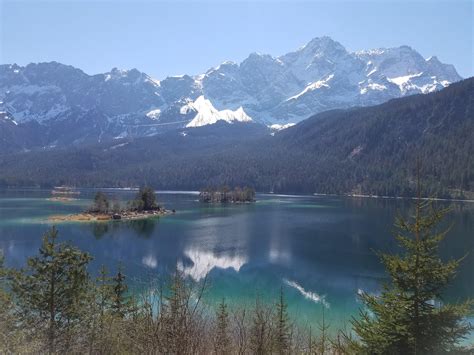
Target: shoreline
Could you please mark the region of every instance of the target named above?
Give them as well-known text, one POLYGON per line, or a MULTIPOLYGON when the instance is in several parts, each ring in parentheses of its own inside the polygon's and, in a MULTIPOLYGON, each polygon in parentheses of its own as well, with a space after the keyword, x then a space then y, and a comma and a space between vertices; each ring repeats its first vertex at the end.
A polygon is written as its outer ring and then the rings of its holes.
POLYGON ((73 214, 65 215, 53 215, 48 217, 46 221, 50 222, 60 223, 65 222, 98 222, 119 221, 142 220, 142 219, 155 218, 175 213, 174 211, 164 210, 156 210, 152 211, 134 212, 129 211, 115 214, 95 213, 85 212, 73 214))
POLYGON ((61 202, 67 202, 79 200, 77 198, 69 197, 63 197, 55 196, 57 197, 53 197, 47 198, 48 201, 61 202))
MULTIPOLYGON (((275 196, 302 197, 315 196, 342 197, 388 199, 398 199, 415 200, 419 197, 413 196, 393 196, 375 195, 353 194, 340 194, 318 193, 305 193, 301 194, 261 192, 256 193, 260 195, 275 196)), ((438 198, 422 197, 421 200, 430 200, 452 202, 463 202, 474 203, 474 199, 446 198, 438 198)), ((164 191, 156 190, 156 194, 181 194, 198 195, 199 191, 188 190, 190 191, 182 190, 162 190, 164 191)), ((10 190, 14 191, 17 190, 23 191, 28 190, 46 190, 39 187, 0 187, 0 190, 6 191, 10 190)), ((135 188, 122 188, 109 187, 101 189, 109 190, 128 191, 135 191, 135 188)), ((84 187, 77 189, 96 191, 102 188, 92 188, 84 187)), ((79 200, 74 198, 73 198, 70 200, 79 200)), ((51 197, 49 200, 53 200, 51 197)))
MULTIPOLYGON (((417 197, 393 196, 374 195, 352 194, 348 194, 346 195, 333 195, 332 196, 363 198, 386 199, 390 199, 411 200, 416 200, 419 198, 417 197)), ((474 199, 466 199, 444 198, 440 198, 422 197, 419 199, 424 200, 440 201, 451 202, 466 202, 473 203, 474 199)), ((316 194, 313 195, 317 196, 321 195, 322 196, 330 196, 332 195, 319 194, 314 193, 316 194)))

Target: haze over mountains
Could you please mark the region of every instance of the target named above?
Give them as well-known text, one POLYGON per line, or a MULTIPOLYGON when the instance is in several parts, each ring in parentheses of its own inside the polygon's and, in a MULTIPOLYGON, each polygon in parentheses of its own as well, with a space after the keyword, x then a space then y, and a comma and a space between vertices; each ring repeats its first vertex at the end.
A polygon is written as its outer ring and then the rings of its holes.
POLYGON ((253 53, 241 63, 225 62, 201 75, 191 76, 187 75, 171 77, 158 81, 135 69, 121 70, 114 68, 110 72, 91 76, 76 68, 55 62, 31 64, 24 67, 6 64, 0 66, 0 147, 3 152, 21 151, 87 144, 128 137, 138 137, 214 124, 218 121, 256 123, 279 128, 288 123, 295 123, 317 113, 333 109, 375 105, 394 98, 437 91, 461 79, 453 66, 441 63, 436 57, 424 58, 415 50, 407 46, 350 53, 342 45, 328 37, 314 39, 296 51, 277 57, 253 53))

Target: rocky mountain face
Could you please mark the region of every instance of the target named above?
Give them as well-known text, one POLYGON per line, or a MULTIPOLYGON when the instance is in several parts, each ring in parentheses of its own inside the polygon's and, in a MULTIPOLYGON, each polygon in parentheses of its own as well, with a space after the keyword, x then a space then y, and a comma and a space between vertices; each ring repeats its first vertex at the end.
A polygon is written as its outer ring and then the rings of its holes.
POLYGON ((253 53, 241 63, 225 62, 201 75, 169 77, 159 82, 136 69, 126 70, 113 69, 106 74, 88 75, 79 69, 55 62, 32 64, 23 67, 14 65, 0 65, 0 127, 3 147, 26 149, 98 142, 116 138, 153 135, 172 129, 207 125, 222 120, 229 122, 253 122, 283 126, 289 123, 296 123, 316 113, 337 108, 374 105, 391 99, 419 93, 433 92, 461 79, 453 66, 441 63, 436 57, 426 59, 413 49, 407 46, 350 53, 340 44, 327 37, 314 39, 296 51, 277 57, 253 53), (41 139, 31 139, 24 135, 23 130, 35 130, 42 135, 41 139), (23 136, 23 142, 19 145, 17 135, 23 136))

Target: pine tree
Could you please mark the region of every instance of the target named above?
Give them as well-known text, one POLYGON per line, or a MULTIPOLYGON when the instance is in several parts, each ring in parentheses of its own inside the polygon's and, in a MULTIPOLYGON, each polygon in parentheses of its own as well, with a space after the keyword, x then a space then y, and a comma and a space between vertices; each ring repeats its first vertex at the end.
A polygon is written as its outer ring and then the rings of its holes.
POLYGON ((125 318, 129 313, 133 311, 133 301, 127 294, 128 290, 128 286, 125 281, 126 277, 123 272, 123 268, 121 264, 119 264, 117 273, 113 278, 112 292, 111 299, 112 302, 111 307, 112 313, 120 318, 125 318))
POLYGON ((107 213, 109 211, 110 207, 110 203, 108 198, 106 194, 100 191, 99 191, 95 194, 94 199, 94 201, 92 207, 90 208, 91 212, 107 213))
POLYGON ((121 319, 114 316, 112 309, 114 298, 113 278, 109 276, 109 274, 105 266, 101 266, 98 277, 96 278, 95 283, 91 285, 89 295, 90 305, 89 310, 89 325, 85 331, 88 332, 88 345, 89 353, 106 353, 112 351, 111 346, 112 343, 120 343, 114 337, 116 328, 114 328, 121 319))
MULTIPOLYGON (((110 308, 114 298, 114 288, 112 284, 113 279, 109 276, 107 268, 103 264, 99 271, 99 275, 96 280, 97 293, 97 300, 96 300, 101 317, 105 315, 105 314, 110 308)), ((120 277, 123 282, 123 278, 121 275, 120 277)))
POLYGON ((309 354, 313 354, 315 346, 315 345, 312 332, 312 328, 311 326, 309 327, 308 338, 307 353, 309 354))
POLYGON ((43 333, 46 344, 46 349, 50 354, 59 351, 67 351, 70 345, 74 328, 81 322, 82 318, 85 296, 89 282, 89 275, 87 271, 87 266, 91 258, 88 254, 65 243, 57 243, 58 230, 54 227, 44 235, 42 244, 39 250, 39 255, 28 259, 26 269, 15 272, 12 276, 12 289, 19 311, 19 319, 24 329, 32 329, 36 334, 43 333))
POLYGON ((214 347, 216 354, 228 354, 230 351, 230 342, 231 340, 229 334, 229 314, 227 310, 227 305, 224 299, 218 306, 216 317, 216 322, 214 343, 214 347))
POLYGON ((359 319, 354 318, 352 322, 354 330, 360 339, 360 343, 354 345, 358 352, 375 354, 428 354, 452 350, 460 340, 464 338, 472 328, 465 318, 471 311, 473 304, 471 300, 458 304, 442 304, 442 292, 455 275, 461 259, 443 262, 438 255, 439 245, 449 230, 439 230, 438 225, 448 210, 435 209, 431 201, 423 202, 419 197, 415 206, 415 214, 408 219, 399 218, 396 224, 398 231, 396 238, 402 250, 401 254, 380 254, 381 259, 391 280, 391 284, 385 285, 380 296, 363 293, 361 299, 368 310, 361 310, 359 319))
POLYGON ((142 187, 138 192, 135 198, 131 203, 131 208, 139 211, 146 210, 144 211, 159 209, 159 206, 156 199, 156 195, 154 190, 150 187, 142 187))
POLYGON ((318 324, 319 336, 319 341, 317 346, 318 350, 318 354, 324 355, 325 354, 330 350, 331 344, 331 340, 328 333, 330 328, 330 324, 326 321, 324 304, 323 306, 322 304, 322 315, 321 320, 318 324))
POLYGON ((2 255, 0 253, 0 353, 15 353, 14 348, 17 344, 19 340, 17 337, 19 335, 15 326, 15 316, 13 313, 14 305, 10 294, 6 291, 7 287, 7 271, 3 265, 4 260, 2 255))
POLYGON ((260 354, 258 355, 266 354, 271 352, 271 343, 270 322, 269 313, 264 307, 261 303, 260 299, 257 297, 255 308, 253 311, 254 313, 250 330, 250 350, 255 354, 260 354))
POLYGON ((281 288, 279 298, 276 304, 275 325, 273 340, 274 346, 274 352, 278 354, 286 354, 290 352, 290 327, 288 314, 287 309, 287 305, 284 298, 283 288, 281 288))
POLYGON ((165 346, 165 352, 172 353, 183 353, 186 351, 188 344, 187 326, 190 321, 188 311, 188 303, 190 296, 190 291, 187 286, 184 278, 181 272, 176 268, 169 285, 169 293, 164 297, 165 301, 162 308, 164 324, 165 346))

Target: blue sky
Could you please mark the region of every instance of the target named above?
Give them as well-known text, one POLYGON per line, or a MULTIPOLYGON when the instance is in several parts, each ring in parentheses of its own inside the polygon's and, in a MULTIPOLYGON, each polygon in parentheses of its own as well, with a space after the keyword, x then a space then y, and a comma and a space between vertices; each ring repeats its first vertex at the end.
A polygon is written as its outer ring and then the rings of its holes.
POLYGON ((82 1, 0 0, 0 63, 16 63, 22 65, 32 62, 53 60, 78 67, 90 74, 108 71, 114 66, 124 69, 137 68, 158 79, 171 75, 201 73, 225 60, 242 61, 252 52, 268 53, 277 56, 296 49, 314 37, 328 35, 342 44, 350 51, 371 48, 410 45, 426 57, 436 54, 441 61, 454 64, 463 77, 473 76, 473 0, 455 0, 445 1, 427 0, 415 1, 401 0, 394 2, 385 0, 359 1, 222 1, 82 1))

